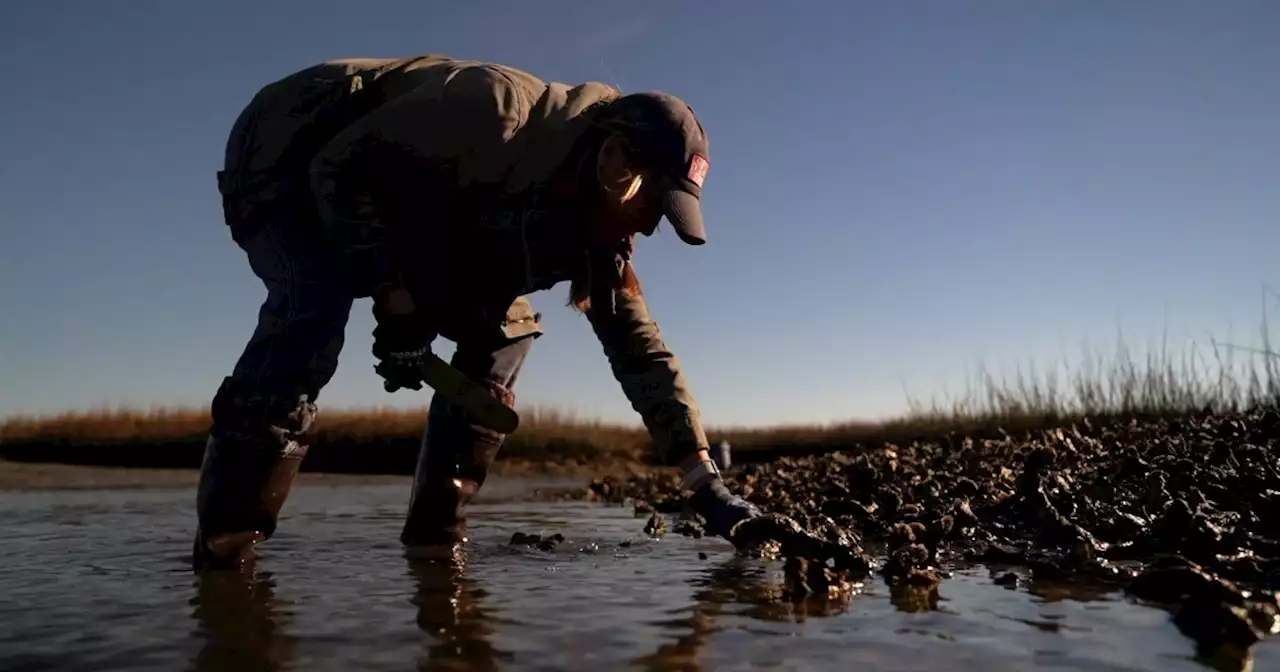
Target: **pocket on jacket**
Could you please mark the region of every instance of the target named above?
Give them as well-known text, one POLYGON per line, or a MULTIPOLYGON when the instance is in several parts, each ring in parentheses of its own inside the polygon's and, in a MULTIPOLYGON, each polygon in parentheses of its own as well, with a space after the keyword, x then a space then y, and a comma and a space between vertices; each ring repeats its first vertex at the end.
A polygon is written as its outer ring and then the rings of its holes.
POLYGON ((518 297, 508 308, 501 326, 501 331, 506 338, 513 340, 532 334, 539 335, 545 332, 540 321, 541 315, 535 311, 526 297, 518 297))

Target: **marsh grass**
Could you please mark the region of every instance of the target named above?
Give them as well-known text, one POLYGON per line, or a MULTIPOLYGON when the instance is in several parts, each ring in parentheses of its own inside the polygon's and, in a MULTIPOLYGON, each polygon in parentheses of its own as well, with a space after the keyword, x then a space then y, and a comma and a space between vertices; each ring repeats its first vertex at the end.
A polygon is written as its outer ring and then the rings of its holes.
MULTIPOLYGON (((982 368, 962 395, 926 402, 909 398, 907 413, 898 418, 843 421, 822 425, 787 425, 772 427, 708 427, 711 441, 730 440, 736 454, 827 451, 960 435, 995 436, 1068 425, 1088 417, 1092 423, 1177 416, 1202 411, 1229 412, 1272 403, 1280 397, 1280 368, 1270 340, 1264 311, 1260 348, 1231 345, 1212 340, 1205 351, 1192 345, 1175 354, 1165 339, 1137 354, 1120 339, 1109 357, 1087 347, 1079 363, 1061 362, 1046 368, 1033 365, 999 377, 982 368)), ((180 408, 126 408, 68 412, 45 416, 17 416, 0 421, 0 444, 34 443, 52 446, 106 446, 202 443, 210 422, 205 409, 180 408)), ((549 408, 522 408, 522 426, 509 438, 503 454, 514 459, 570 460, 585 463, 605 457, 639 461, 648 460, 649 438, 640 424, 608 423, 549 408)), ((413 409, 379 408, 322 411, 316 427, 317 444, 339 445, 345 450, 417 441, 426 424, 426 407, 413 409)))

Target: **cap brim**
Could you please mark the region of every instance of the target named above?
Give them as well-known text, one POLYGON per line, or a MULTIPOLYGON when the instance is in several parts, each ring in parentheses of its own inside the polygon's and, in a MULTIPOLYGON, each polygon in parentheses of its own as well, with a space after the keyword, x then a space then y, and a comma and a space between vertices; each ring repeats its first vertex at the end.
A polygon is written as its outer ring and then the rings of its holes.
POLYGON ((663 198, 663 212, 680 238, 689 245, 703 245, 706 241, 706 234, 699 199, 694 195, 680 189, 672 189, 667 191, 663 198))

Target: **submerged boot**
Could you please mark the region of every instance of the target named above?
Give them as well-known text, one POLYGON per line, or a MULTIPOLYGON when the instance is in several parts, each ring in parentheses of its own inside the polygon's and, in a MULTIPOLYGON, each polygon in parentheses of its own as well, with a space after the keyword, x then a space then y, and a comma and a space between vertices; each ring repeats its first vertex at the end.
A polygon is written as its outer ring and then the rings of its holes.
POLYGON ((239 569, 254 557, 253 546, 274 535, 278 516, 308 450, 307 436, 316 416, 316 407, 306 395, 270 396, 244 389, 229 378, 224 380, 212 403, 213 427, 206 445, 197 494, 198 529, 193 546, 192 562, 195 570, 229 568, 239 569))
POLYGON ((419 554, 429 555, 434 552, 449 553, 467 541, 466 506, 479 491, 505 439, 504 435, 467 421, 459 410, 441 403, 433 403, 417 461, 408 511, 400 538, 402 543, 419 554))
POLYGON ((240 569, 255 558, 254 545, 272 537, 276 529, 278 516, 307 451, 307 445, 291 441, 282 452, 258 446, 235 443, 211 437, 207 441, 197 495, 197 512, 199 524, 193 546, 192 562, 194 570, 217 569, 240 569))

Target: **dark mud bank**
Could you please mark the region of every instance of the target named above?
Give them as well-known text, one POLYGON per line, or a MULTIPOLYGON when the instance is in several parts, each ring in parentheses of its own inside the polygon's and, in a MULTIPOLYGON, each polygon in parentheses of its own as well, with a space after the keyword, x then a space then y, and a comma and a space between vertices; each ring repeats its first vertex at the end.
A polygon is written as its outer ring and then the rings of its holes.
MULTIPOLYGON (((1020 567, 1039 580, 1110 584, 1138 600, 1170 609, 1177 626, 1212 660, 1246 659, 1251 645, 1280 631, 1276 592, 1280 583, 1280 412, 1270 408, 1227 414, 1202 414, 1178 419, 1075 426, 996 439, 956 438, 793 458, 734 467, 725 477, 745 497, 768 511, 789 516, 823 542, 839 546, 865 562, 808 560, 812 553, 784 549, 788 593, 794 598, 841 592, 847 584, 877 573, 887 584, 930 604, 949 567, 977 563, 998 567, 1020 567)), ((682 512, 675 473, 664 471, 626 478, 599 478, 580 496, 636 506, 639 512, 682 512)), ((1000 571, 1000 581, 1017 581, 1016 576, 1000 571)))

